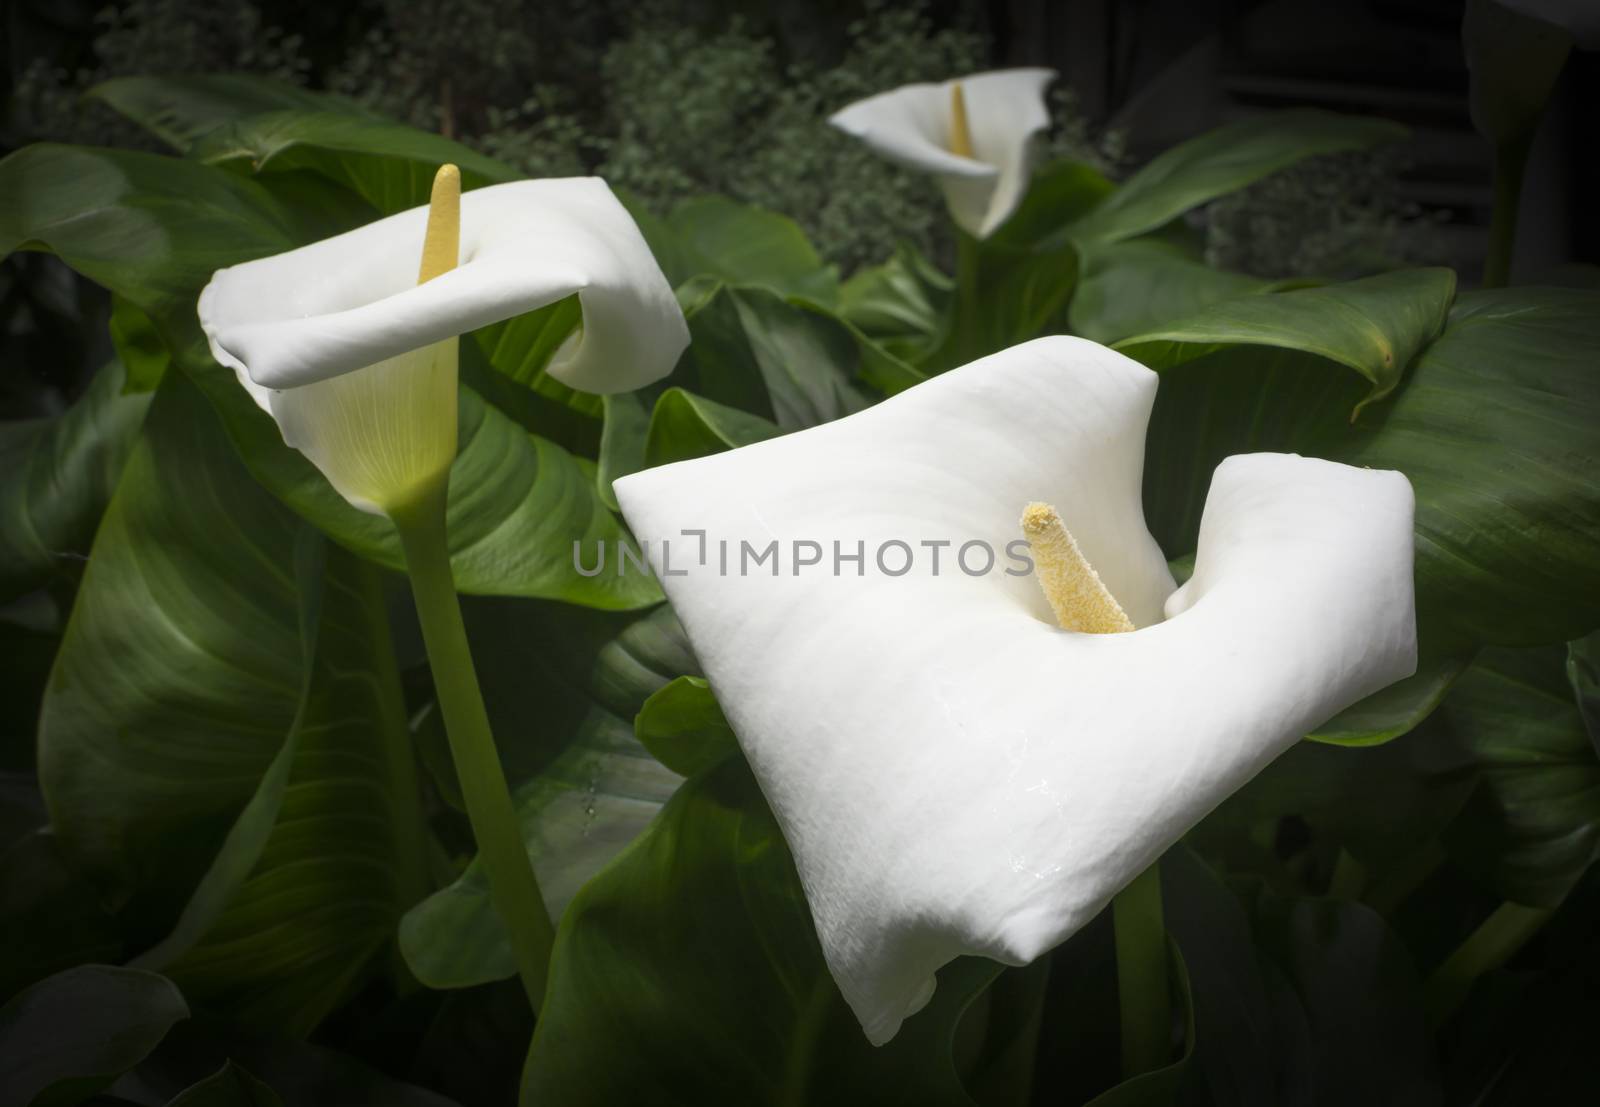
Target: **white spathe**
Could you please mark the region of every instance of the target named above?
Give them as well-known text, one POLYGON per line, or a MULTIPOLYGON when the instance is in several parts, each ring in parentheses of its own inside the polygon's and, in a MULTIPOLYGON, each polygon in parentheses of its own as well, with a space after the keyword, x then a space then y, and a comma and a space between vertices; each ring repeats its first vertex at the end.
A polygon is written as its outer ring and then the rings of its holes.
POLYGON ((1009 217, 1026 191, 1032 168, 1033 139, 1050 125, 1044 94, 1057 75, 1050 69, 1024 68, 979 73, 945 82, 909 84, 853 103, 831 115, 829 123, 904 166, 934 174, 957 224, 976 238, 986 238, 1009 217), (964 157, 952 152, 952 87, 960 83, 969 123, 973 157, 964 157))
MULTIPOLYGON (((1140 494, 1146 428, 1158 378, 1126 356, 1078 338, 1035 340, 960 368, 841 421, 716 456, 643 471, 615 483, 624 514, 648 551, 791 847, 831 972, 871 1041, 882 1044, 932 996, 936 969, 962 953, 1025 964, 1070 936, 1199 819, 1297 739, 1346 706, 1416 670, 1411 486, 1404 476, 1278 453, 1234 456, 1216 469, 1204 514, 1193 579, 1178 590, 1143 519, 1140 494), (1024 504, 1053 503, 1086 556, 1138 628, 1134 633, 1090 635, 1060 631, 1034 578, 1004 574, 1024 504), (875 562, 880 543, 905 541, 918 556, 910 574, 888 577, 875 562), (983 540, 1000 555, 992 573, 970 577, 955 560, 962 544, 983 540), (782 554, 777 576, 765 564, 740 576, 740 543, 759 551, 776 538, 782 554), (824 564, 795 569, 790 543, 820 543, 824 564), (847 557, 865 546, 864 564, 833 573, 834 542, 847 557), (699 539, 681 530, 706 530, 707 566, 694 564, 699 539), (946 541, 936 576, 924 542, 946 541), (721 541, 731 544, 728 574, 717 571, 721 541), (663 573, 664 538, 673 575, 663 573)), ((906 561, 897 547, 884 560, 891 571, 906 561)), ((972 547, 966 565, 981 570, 985 557, 972 547)))
POLYGON ((635 389, 667 375, 688 343, 688 329, 674 296, 633 219, 598 177, 518 181, 470 191, 461 195, 459 265, 419 285, 418 268, 429 209, 425 205, 291 251, 220 270, 201 293, 198 311, 213 356, 236 374, 253 399, 277 421, 287 443, 307 454, 346 498, 365 510, 386 511, 390 499, 455 456, 456 336, 578 294, 583 323, 549 362, 549 375, 575 389, 602 394, 635 389))

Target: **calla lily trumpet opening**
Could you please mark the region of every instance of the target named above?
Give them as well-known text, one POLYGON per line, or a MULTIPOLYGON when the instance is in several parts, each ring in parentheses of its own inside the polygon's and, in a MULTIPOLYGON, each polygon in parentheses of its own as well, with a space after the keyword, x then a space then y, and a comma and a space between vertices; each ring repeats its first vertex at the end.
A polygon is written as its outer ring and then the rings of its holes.
POLYGON ((940 184, 953 219, 967 233, 978 239, 987 238, 1011 215, 1026 191, 1032 167, 1032 148, 1036 137, 1050 125, 1043 94, 1057 75, 1050 69, 1022 68, 974 74, 946 82, 910 84, 852 103, 830 116, 829 123, 905 167, 932 173, 940 184))
POLYGON ((430 208, 418 207, 309 246, 218 271, 200 296, 199 315, 213 355, 277 422, 287 442, 307 455, 352 504, 381 514, 418 493, 455 455, 456 336, 577 294, 583 322, 546 366, 552 377, 580 391, 607 393, 635 389, 667 375, 688 343, 688 329, 671 290, 636 225, 605 183, 597 178, 514 181, 459 195, 458 245, 432 279, 416 280, 430 208))
POLYGON ((1178 588, 1142 514, 1144 441, 1158 377, 1132 360, 1089 341, 1060 336, 1026 343, 945 374, 844 420, 712 457, 640 472, 615 484, 624 514, 649 553, 793 852, 829 968, 869 1039, 882 1044, 933 995, 936 969, 963 953, 1026 964, 1070 936, 1205 814, 1291 744, 1341 709, 1416 670, 1411 486, 1404 476, 1279 453, 1227 458, 1212 476, 1192 579, 1178 588), (688 530, 737 542, 951 545, 979 539, 997 549, 1026 536, 1036 567, 1030 574, 938 572, 923 558, 907 574, 726 574, 673 553, 674 573, 661 573, 662 544, 688 530))

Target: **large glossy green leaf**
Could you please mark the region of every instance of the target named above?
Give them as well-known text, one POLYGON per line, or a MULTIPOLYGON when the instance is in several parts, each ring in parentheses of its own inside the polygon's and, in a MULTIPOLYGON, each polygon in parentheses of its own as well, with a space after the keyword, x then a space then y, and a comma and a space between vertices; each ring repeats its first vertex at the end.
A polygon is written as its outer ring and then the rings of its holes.
POLYGON ((1112 244, 1097 244, 1084 252, 1081 273, 1067 313, 1071 332, 1107 344, 1182 319, 1215 304, 1272 287, 1268 281, 1211 268, 1175 244, 1153 237, 1143 237, 1112 244))
POLYGON ((854 338, 842 324, 821 313, 787 301, 764 288, 720 286, 688 313, 692 344, 687 358, 698 378, 698 392, 716 402, 773 420, 784 431, 826 423, 866 406, 867 399, 853 381, 860 356, 854 338))
POLYGON ((435 173, 441 164, 452 163, 460 167, 464 188, 519 179, 516 170, 449 139, 384 119, 336 111, 283 111, 245 117, 215 129, 196 142, 190 156, 210 165, 232 165, 257 175, 307 170, 351 190, 384 215, 427 203, 435 173))
POLYGON ((1115 343, 1115 348, 1159 371, 1236 345, 1255 345, 1297 350, 1333 361, 1356 371, 1372 384, 1368 395, 1352 414, 1390 394, 1415 356, 1442 330, 1455 292, 1455 276, 1452 270, 1437 268, 1393 272, 1336 285, 1292 290, 1270 295, 1233 297, 1192 315, 1115 343))
MULTIPOLYGON (((680 627, 667 607, 627 620, 548 605, 520 604, 513 611, 501 600, 491 609, 469 606, 469 625, 476 655, 480 657, 486 698, 503 752, 531 742, 555 750, 515 792, 521 830, 553 917, 558 917, 579 888, 649 823, 682 778, 652 758, 634 736, 633 719, 651 694, 681 674, 698 671, 680 627)), ((475 861, 455 882, 409 911, 400 930, 401 949, 416 976, 431 987, 465 987, 512 976, 517 970, 510 946, 490 901, 485 874, 475 861)), ((514 778, 527 775, 514 753, 507 768, 514 778)))
POLYGON ((1439 712, 1453 739, 1456 773, 1469 773, 1478 785, 1444 838, 1455 861, 1503 897, 1533 906, 1555 907, 1600 853, 1600 761, 1588 737, 1564 670, 1565 650, 1560 645, 1531 649, 1486 651, 1458 682, 1439 712))
POLYGON ((86 1100, 152 1051, 175 1023, 189 1016, 188 1006, 172 982, 154 973, 105 965, 83 965, 38 982, 11 999, 0 1012, 0 1104, 4 1107, 66 1107, 86 1100))
POLYGON ((422 870, 424 839, 417 807, 420 797, 376 574, 341 552, 329 555, 324 585, 306 598, 320 609, 304 613, 303 637, 310 670, 294 724, 168 937, 133 963, 167 972, 195 999, 227 1010, 238 1022, 290 1034, 306 1034, 344 998, 375 956, 390 945, 400 914, 429 890, 422 870))
POLYGON ((1398 124, 1378 118, 1340 115, 1311 108, 1269 113, 1223 126, 1172 148, 1153 159, 1074 225, 1070 234, 1079 241, 1116 241, 1156 229, 1195 207, 1246 186, 1307 157, 1360 149, 1403 138, 1407 132, 1398 124))
POLYGON ((1240 348, 1205 356, 1164 373, 1147 443, 1146 513, 1162 546, 1173 553, 1192 548, 1210 474, 1225 455, 1256 450, 1289 450, 1375 468, 1397 469, 1409 477, 1417 494, 1417 574, 1419 618, 1430 657, 1457 655, 1476 643, 1529 644, 1566 640, 1600 623, 1600 383, 1592 351, 1600 344, 1600 295, 1582 290, 1524 288, 1460 296, 1443 334, 1422 352, 1389 400, 1350 424, 1347 416, 1366 386, 1357 375, 1325 361, 1293 352, 1240 348))
MULTIPOLYGON (((194 298, 216 268, 295 246, 293 223, 276 200, 253 182, 190 161, 120 151, 33 146, 0 162, 0 190, 21 200, 0 211, 0 252, 36 243, 151 315, 180 365, 203 386, 255 477, 340 544, 394 568, 403 564, 398 542, 388 521, 350 507, 303 456, 284 445, 275 425, 207 354, 195 317, 194 298)), ((645 576, 584 578, 571 569, 571 543, 622 540, 623 528, 596 496, 592 466, 522 428, 463 386, 461 398, 461 450, 453 469, 449 525, 457 585, 465 591, 554 597, 602 607, 629 608, 657 602, 660 591, 645 576)))
POLYGON ((123 396, 124 371, 115 361, 98 372, 83 396, 63 414, 52 418, 0 424, 0 598, 11 598, 41 583, 66 561, 83 559, 148 406, 148 396, 123 396))
POLYGON ((337 110, 359 115, 367 114, 357 104, 328 94, 312 92, 282 81, 245 74, 203 74, 182 76, 126 76, 102 82, 85 93, 88 98, 100 101, 181 152, 187 152, 199 138, 220 126, 246 116, 289 109, 317 112, 337 110))
POLYGON ((248 478, 202 397, 179 375, 164 383, 101 527, 45 700, 40 726, 40 770, 54 827, 69 855, 117 899, 130 897, 130 923, 137 931, 164 923, 187 901, 173 933, 143 960, 169 970, 196 996, 254 1022, 303 1033, 324 1016, 391 932, 401 910, 422 891, 415 870, 421 853, 414 771, 377 582, 345 553, 331 554, 325 582, 315 552, 322 541, 248 478))
POLYGON ((650 416, 642 461, 644 466, 655 466, 720 452, 776 436, 780 429, 770 421, 704 398, 680 388, 671 388, 661 394, 650 416))
POLYGON ((0 161, 0 191, 8 200, 0 209, 0 256, 22 248, 51 250, 84 276, 123 296, 165 327, 170 346, 175 333, 192 342, 199 333, 194 306, 198 293, 216 269, 297 246, 294 215, 256 183, 185 160, 131 151, 40 144, 24 148, 0 161))
POLYGON ((826 970, 793 865, 774 821, 743 761, 731 759, 682 787, 649 830, 579 893, 559 925, 550 984, 526 1066, 523 1102, 574 1104, 709 1102, 788 1104, 800 1102, 971 1103, 956 1070, 950 1045, 957 1021, 976 993, 993 979, 1000 967, 980 959, 962 959, 942 970, 934 999, 884 1048, 870 1047, 826 970))
POLYGON ((675 284, 697 275, 707 275, 732 284, 759 287, 783 297, 802 297, 828 306, 836 302, 839 295, 837 272, 823 262, 796 222, 785 215, 715 196, 706 196, 683 201, 665 223, 676 239, 670 252, 681 271, 672 275, 675 284))

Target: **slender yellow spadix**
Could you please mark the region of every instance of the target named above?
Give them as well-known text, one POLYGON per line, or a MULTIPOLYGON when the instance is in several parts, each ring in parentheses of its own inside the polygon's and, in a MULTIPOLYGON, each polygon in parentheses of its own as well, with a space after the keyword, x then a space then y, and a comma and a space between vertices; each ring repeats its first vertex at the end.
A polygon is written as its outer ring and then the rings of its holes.
POLYGON ((1032 550, 1037 577, 1061 629, 1088 633, 1120 633, 1136 629, 1084 556, 1056 510, 1048 504, 1036 502, 1026 505, 1020 524, 1032 550))
POLYGON ((454 164, 444 164, 437 172, 432 185, 428 217, 417 283, 422 284, 456 267, 459 261, 460 233, 461 182, 459 170, 454 164))
POLYGON ((949 145, 950 151, 960 157, 971 158, 975 156, 963 87, 959 81, 951 85, 951 113, 949 137, 949 145))

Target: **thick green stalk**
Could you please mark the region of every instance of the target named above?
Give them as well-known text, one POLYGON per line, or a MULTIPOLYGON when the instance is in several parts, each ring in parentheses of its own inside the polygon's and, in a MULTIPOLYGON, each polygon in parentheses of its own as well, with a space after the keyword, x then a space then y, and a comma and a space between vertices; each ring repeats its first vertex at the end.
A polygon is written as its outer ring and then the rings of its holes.
POLYGON ((542 1004, 554 934, 537 881, 522 841, 517 815, 501 768, 475 672, 449 562, 445 522, 445 481, 410 503, 391 512, 404 551, 438 699, 469 819, 490 886, 491 899, 509 935, 524 986, 535 1012, 542 1004))
POLYGON ((1122 1067, 1126 1078, 1166 1066, 1170 1057, 1172 1017, 1167 968, 1168 955, 1160 879, 1159 861, 1151 865, 1113 898, 1112 906, 1121 1026, 1122 1067))
POLYGON ((1430 1022, 1436 1026, 1443 1023, 1463 1002, 1477 979, 1504 964, 1536 933, 1554 913, 1551 909, 1526 906, 1509 901, 1504 903, 1479 926, 1435 971, 1425 985, 1425 1003, 1430 1022))
POLYGON ((1532 144, 1531 135, 1497 144, 1493 176, 1493 203, 1489 247, 1483 279, 1484 288, 1500 288, 1509 283, 1520 199, 1527 162, 1532 144))

